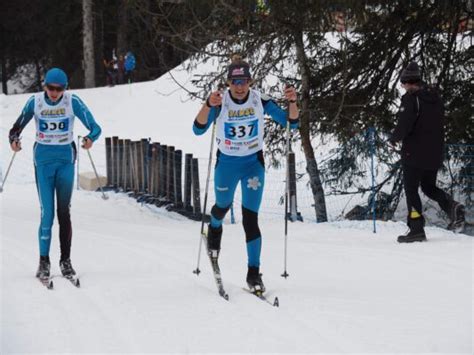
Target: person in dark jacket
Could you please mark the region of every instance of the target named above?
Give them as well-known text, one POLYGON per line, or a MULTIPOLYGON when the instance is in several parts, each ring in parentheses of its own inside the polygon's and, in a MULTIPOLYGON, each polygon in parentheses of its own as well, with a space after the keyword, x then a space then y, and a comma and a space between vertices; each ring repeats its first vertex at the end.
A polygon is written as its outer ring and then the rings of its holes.
POLYGON ((436 186, 436 180, 438 171, 442 165, 444 148, 444 105, 437 91, 427 86, 422 82, 419 67, 415 62, 411 62, 402 72, 400 80, 406 92, 402 97, 398 117, 398 122, 389 140, 393 146, 397 142, 402 141, 401 156, 404 183, 408 212, 407 223, 410 231, 406 234, 398 237, 398 242, 404 242, 427 241, 424 229, 425 220, 422 214, 422 205, 418 191, 420 185, 424 194, 438 203, 442 210, 447 213, 451 221, 448 228, 453 229, 464 223, 464 206, 456 201, 448 194, 436 186))

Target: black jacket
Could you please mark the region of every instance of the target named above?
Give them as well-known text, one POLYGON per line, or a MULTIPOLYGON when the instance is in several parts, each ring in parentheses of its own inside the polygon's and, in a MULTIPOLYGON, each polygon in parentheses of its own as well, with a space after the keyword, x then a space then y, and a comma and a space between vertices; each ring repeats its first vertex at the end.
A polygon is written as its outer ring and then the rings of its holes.
POLYGON ((423 169, 430 170, 435 170, 439 169, 442 163, 444 150, 444 106, 440 97, 434 89, 423 86, 421 89, 414 92, 408 92, 402 96, 400 109, 398 113, 398 123, 390 139, 391 142, 402 141, 402 149, 401 153, 402 163, 423 169))

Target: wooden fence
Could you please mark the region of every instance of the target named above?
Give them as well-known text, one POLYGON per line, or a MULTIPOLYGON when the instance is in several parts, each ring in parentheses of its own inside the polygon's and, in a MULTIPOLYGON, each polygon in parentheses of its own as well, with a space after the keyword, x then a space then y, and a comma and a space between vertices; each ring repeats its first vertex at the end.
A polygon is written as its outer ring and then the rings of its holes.
POLYGON ((194 220, 202 220, 200 193, 199 172, 198 159, 191 154, 184 154, 184 182, 182 178, 183 152, 174 147, 152 142, 147 139, 142 139, 138 141, 132 141, 114 136, 105 138, 107 187, 114 190, 128 193, 140 202, 152 204, 160 207, 165 205, 168 210, 177 212, 194 220))
MULTIPOLYGON (((183 152, 174 147, 152 142, 148 139, 142 139, 138 141, 133 141, 115 136, 105 138, 106 160, 107 188, 120 192, 126 192, 140 202, 152 204, 161 207, 165 206, 167 210, 174 211, 194 220, 203 220, 201 205, 198 159, 191 154, 184 154, 184 182, 183 178, 183 152)), ((295 160, 294 153, 290 153, 289 162, 289 202, 287 216, 290 221, 302 220, 301 214, 297 210, 295 160)), ((205 220, 210 219, 207 214, 205 220)))

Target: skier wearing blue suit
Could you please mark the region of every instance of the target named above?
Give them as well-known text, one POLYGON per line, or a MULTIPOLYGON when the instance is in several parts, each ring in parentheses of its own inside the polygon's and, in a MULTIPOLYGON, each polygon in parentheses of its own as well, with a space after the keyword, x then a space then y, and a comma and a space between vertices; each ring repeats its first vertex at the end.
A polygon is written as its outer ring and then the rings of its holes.
POLYGON ((16 152, 21 150, 20 135, 27 124, 34 118, 36 126, 36 141, 34 145, 34 161, 36 182, 41 208, 41 220, 38 233, 40 257, 40 262, 36 277, 41 278, 47 278, 50 274, 50 264, 49 255, 51 240, 51 233, 54 217, 54 197, 56 193, 60 246, 61 251, 60 266, 63 276, 71 276, 75 275, 70 259, 72 232, 70 213, 70 207, 74 178, 74 167, 76 156, 76 149, 73 132, 74 118, 78 117, 85 127, 90 131, 83 141, 83 149, 90 149, 101 133, 101 129, 85 104, 79 97, 66 91, 68 83, 68 78, 64 71, 58 68, 52 68, 46 74, 44 82, 44 92, 37 93, 30 98, 9 133, 11 149, 16 152))
MULTIPOLYGON (((258 91, 251 88, 252 80, 249 65, 238 56, 234 56, 231 64, 228 68, 227 79, 228 90, 223 93, 219 91, 213 92, 203 105, 194 122, 193 130, 196 135, 202 135, 215 121, 216 127, 216 142, 218 146, 217 159, 214 175, 214 186, 216 201, 211 210, 211 221, 208 226, 207 241, 208 252, 211 258, 218 258, 221 244, 222 230, 222 221, 232 204, 236 187, 240 181, 242 194, 242 206, 243 226, 245 231, 248 260, 248 271, 246 280, 250 290, 264 292, 265 288, 260 273, 260 260, 262 237, 258 223, 258 213, 262 199, 265 179, 265 170, 263 156, 264 115, 268 115, 281 126, 286 127, 287 123, 287 113, 268 97, 258 91)), ((292 87, 286 87, 284 94, 289 103, 288 119, 292 129, 298 128, 298 111, 296 90, 292 87)))

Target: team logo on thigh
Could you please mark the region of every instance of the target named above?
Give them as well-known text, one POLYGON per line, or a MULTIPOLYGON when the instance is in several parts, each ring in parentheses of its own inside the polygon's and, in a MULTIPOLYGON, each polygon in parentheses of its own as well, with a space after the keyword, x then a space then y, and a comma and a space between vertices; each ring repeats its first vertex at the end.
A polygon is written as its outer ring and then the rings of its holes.
POLYGON ((252 178, 250 178, 248 179, 247 184, 247 188, 255 190, 255 191, 258 190, 259 187, 262 186, 261 181, 260 183, 259 178, 260 177, 256 176, 252 178))

